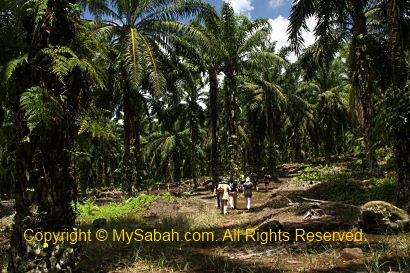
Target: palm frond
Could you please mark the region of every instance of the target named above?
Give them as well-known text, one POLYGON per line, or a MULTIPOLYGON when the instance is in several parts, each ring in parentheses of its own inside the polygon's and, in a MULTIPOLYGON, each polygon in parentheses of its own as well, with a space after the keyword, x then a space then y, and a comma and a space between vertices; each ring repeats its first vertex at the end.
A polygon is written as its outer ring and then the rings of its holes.
POLYGON ((19 67, 25 63, 27 63, 28 54, 24 54, 8 62, 4 67, 0 68, 0 71, 2 75, 3 80, 6 82, 10 80, 10 79, 18 68, 19 67))
POLYGON ((65 100, 64 96, 56 97, 51 96, 47 90, 43 88, 36 86, 37 87, 32 87, 22 94, 20 98, 20 105, 25 112, 25 117, 27 121, 27 125, 31 133, 35 129, 39 127, 43 129, 48 129, 61 120, 63 111, 62 108, 61 103, 65 100))

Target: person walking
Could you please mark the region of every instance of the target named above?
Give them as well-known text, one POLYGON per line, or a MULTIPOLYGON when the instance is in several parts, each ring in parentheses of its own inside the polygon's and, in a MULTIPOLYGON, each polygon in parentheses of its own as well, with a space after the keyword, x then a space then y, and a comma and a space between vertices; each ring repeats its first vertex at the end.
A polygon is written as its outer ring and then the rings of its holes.
POLYGON ((247 177, 244 184, 243 184, 245 200, 246 200, 246 208, 249 210, 251 208, 251 204, 252 192, 253 186, 254 186, 249 177, 247 177))
POLYGON ((238 185, 236 181, 234 180, 233 176, 230 176, 230 178, 229 185, 231 190, 230 191, 230 204, 231 208, 236 209, 237 207, 237 203, 238 189, 238 185))
POLYGON ((268 189, 269 183, 271 179, 271 175, 269 174, 265 174, 264 176, 264 180, 265 190, 267 193, 268 189))
POLYGON ((229 198, 229 194, 231 189, 229 185, 225 182, 221 182, 223 183, 218 184, 217 192, 219 195, 220 205, 221 213, 223 214, 227 214, 227 207, 229 198))
POLYGON ((257 172, 254 172, 250 174, 250 178, 252 183, 255 185, 256 189, 257 192, 258 190, 258 183, 259 177, 257 172))
POLYGON ((238 194, 243 192, 243 188, 242 186, 245 182, 245 177, 242 173, 240 176, 240 178, 238 182, 238 186, 237 184, 238 188, 238 194))
POLYGON ((216 196, 217 200, 217 207, 220 208, 220 202, 221 204, 220 197, 218 190, 217 190, 219 185, 222 181, 221 179, 217 179, 219 180, 215 182, 214 180, 213 182, 213 186, 214 190, 213 191, 216 196))

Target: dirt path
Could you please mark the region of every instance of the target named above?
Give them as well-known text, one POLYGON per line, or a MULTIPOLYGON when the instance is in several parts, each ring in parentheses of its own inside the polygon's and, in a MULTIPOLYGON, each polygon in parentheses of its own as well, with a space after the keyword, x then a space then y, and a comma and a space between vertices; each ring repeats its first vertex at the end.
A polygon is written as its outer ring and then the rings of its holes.
MULTIPOLYGON (((259 184, 259 191, 253 193, 251 211, 245 210, 245 200, 242 194, 239 194, 237 210, 229 209, 227 215, 222 215, 216 205, 216 197, 211 191, 201 191, 189 196, 167 201, 161 199, 151 203, 147 210, 140 214, 116 221, 109 221, 107 229, 124 229, 133 230, 140 228, 151 230, 155 228, 164 231, 175 229, 179 231, 216 231, 219 241, 190 243, 184 242, 167 242, 126 244, 114 243, 90 243, 82 246, 82 269, 86 272, 117 273, 180 272, 268 272, 272 273, 287 272, 325 273, 340 272, 387 272, 410 273, 410 262, 405 262, 410 256, 410 238, 407 234, 388 236, 364 234, 364 241, 359 243, 337 242, 327 243, 295 242, 291 240, 286 242, 271 241, 266 243, 249 241, 233 242, 220 242, 221 232, 228 229, 240 229, 241 234, 248 228, 257 228, 261 231, 282 229, 291 230, 296 227, 312 230, 334 231, 351 229, 352 222, 356 220, 354 213, 355 206, 342 207, 332 204, 321 206, 324 215, 311 218, 305 218, 313 203, 305 201, 301 197, 312 198, 327 195, 326 189, 320 181, 291 182, 291 177, 299 175, 300 171, 308 165, 290 166, 283 171, 286 177, 279 178, 283 183, 270 183, 268 191, 264 191, 264 183, 259 184), (379 266, 391 261, 395 265, 388 271, 380 270, 379 266), (397 266, 397 260, 403 261, 397 266)), ((2 252, 1 245, 7 244, 7 239, 0 236, 0 253, 2 252)), ((159 194, 153 190, 151 194, 159 194)))
MULTIPOLYGON (((281 223, 284 230, 299 227, 309 230, 318 230, 329 231, 348 230, 353 222, 351 209, 332 205, 325 207, 325 214, 333 214, 313 219, 305 219, 307 209, 304 207, 305 203, 297 204, 301 197, 311 197, 309 192, 318 186, 320 182, 289 183, 290 177, 281 178, 282 183, 278 184, 270 183, 268 191, 263 190, 264 184, 259 184, 261 191, 253 193, 252 204, 252 209, 249 211, 245 209, 245 201, 243 195, 239 195, 238 202, 238 210, 228 209, 228 215, 221 215, 219 210, 216 206, 216 199, 213 193, 205 192, 180 200, 172 206, 163 201, 154 202, 147 211, 145 217, 151 216, 160 222, 162 216, 174 218, 186 217, 203 221, 213 215, 217 218, 209 224, 211 230, 240 228, 242 233, 246 228, 258 227, 262 223, 273 221, 281 223)), ((163 272, 320 272, 372 272, 368 267, 373 265, 368 261, 374 255, 373 251, 379 247, 381 241, 390 240, 397 240, 403 249, 409 246, 410 236, 389 237, 364 234, 364 242, 356 243, 341 242, 323 243, 299 242, 273 243, 263 244, 250 242, 239 244, 228 244, 213 246, 195 246, 189 250, 205 259, 209 259, 210 256, 232 263, 233 267, 237 266, 237 270, 229 271, 211 270, 207 264, 182 270, 169 269, 163 272)), ((390 272, 410 272, 410 269, 400 269, 395 271, 393 267, 390 272)), ((127 270, 114 272, 146 272, 128 268, 127 270)))

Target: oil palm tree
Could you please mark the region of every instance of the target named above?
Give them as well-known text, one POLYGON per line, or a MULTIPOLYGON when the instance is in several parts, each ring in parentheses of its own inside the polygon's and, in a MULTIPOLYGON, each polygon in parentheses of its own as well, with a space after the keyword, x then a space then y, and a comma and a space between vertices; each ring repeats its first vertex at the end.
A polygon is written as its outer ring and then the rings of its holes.
POLYGON ((395 155, 397 163, 397 169, 398 183, 396 193, 396 200, 398 205, 410 212, 410 161, 409 156, 410 138, 410 103, 409 99, 410 87, 408 62, 406 64, 405 51, 410 49, 408 43, 410 38, 409 31, 409 27, 410 1, 385 0, 386 26, 388 30, 391 55, 392 70, 391 71, 392 87, 395 109, 395 115, 397 118, 394 124, 394 133, 395 155))
MULTIPOLYGON (((299 94, 308 100, 314 107, 314 115, 319 135, 319 139, 323 146, 323 152, 328 160, 333 152, 334 152, 340 139, 337 138, 342 138, 349 127, 350 122, 348 110, 350 85, 348 80, 348 76, 346 66, 341 59, 343 57, 338 57, 330 63, 321 64, 317 64, 316 68, 313 72, 309 69, 305 70, 305 80, 301 82, 298 90, 299 94)), ((309 53, 305 56, 300 56, 301 63, 304 63, 304 58, 312 59, 309 53)), ((342 140, 340 143, 344 143, 342 140)))
POLYGON ((212 180, 217 183, 220 171, 218 139, 218 133, 219 102, 220 88, 218 78, 222 70, 222 50, 220 37, 216 34, 220 26, 220 18, 216 12, 212 12, 204 13, 195 20, 191 22, 192 26, 200 30, 203 35, 203 37, 186 37, 186 43, 194 46, 191 49, 191 56, 187 56, 190 63, 199 68, 203 74, 207 76, 207 82, 209 86, 209 90, 207 107, 209 118, 210 160, 209 167, 212 180))
POLYGON ((286 153, 281 158, 299 162, 307 157, 308 152, 316 141, 319 139, 315 134, 316 130, 314 129, 316 123, 314 117, 314 106, 300 89, 301 80, 303 73, 299 63, 294 63, 289 65, 283 76, 281 84, 282 88, 285 92, 286 99, 287 103, 282 106, 279 136, 280 134, 279 144, 286 153))
MULTIPOLYGON (((277 110, 281 105, 286 104, 286 98, 281 85, 282 78, 281 71, 286 68, 287 62, 282 54, 275 54, 275 44, 265 40, 265 44, 260 47, 261 52, 270 54, 268 58, 259 58, 254 62, 257 64, 257 68, 253 67, 245 73, 247 78, 256 86, 248 86, 248 91, 251 91, 254 95, 254 99, 261 95, 263 106, 260 108, 263 109, 266 129, 266 137, 267 141, 266 150, 268 172, 272 175, 276 174, 276 145, 277 129, 279 118, 276 116, 277 110)), ((255 100, 249 100, 251 103, 255 100)), ((259 171, 254 169, 253 171, 259 171)), ((250 108, 255 108, 254 106, 250 108)))
POLYGON ((72 161, 71 153, 77 133, 75 121, 77 116, 88 101, 90 90, 104 88, 104 72, 100 57, 94 54, 99 51, 94 42, 84 34, 84 29, 79 17, 79 7, 72 1, 50 1, 36 0, 26 2, 19 6, 26 34, 25 45, 21 49, 21 55, 8 62, 2 72, 9 96, 11 108, 14 113, 14 142, 19 144, 15 147, 16 161, 16 183, 15 187, 16 209, 15 227, 12 233, 9 266, 9 272, 45 271, 74 271, 78 257, 76 247, 63 247, 60 242, 52 245, 24 241, 24 230, 28 228, 36 228, 43 231, 74 231, 75 217, 72 205, 76 198, 76 187, 70 169, 72 161))
POLYGON ((193 89, 193 86, 179 80, 176 84, 177 91, 173 93, 172 97, 164 98, 155 102, 157 105, 153 109, 153 114, 157 120, 155 126, 148 137, 148 141, 144 144, 145 152, 150 164, 150 172, 159 178, 174 182, 180 182, 181 178, 193 178, 194 183, 197 187, 198 159, 204 159, 204 153, 201 145, 206 134, 203 125, 205 116, 204 111, 198 103, 201 99, 199 89, 193 89))
MULTIPOLYGON (((170 123, 180 124, 178 132, 188 130, 190 135, 183 143, 188 144, 185 152, 180 155, 185 163, 184 170, 184 178, 193 178, 194 186, 198 186, 198 179, 199 163, 198 159, 203 157, 203 146, 202 146, 205 118, 205 113, 200 104, 204 105, 206 96, 205 96, 199 67, 195 64, 190 63, 187 59, 179 62, 172 62, 175 64, 171 69, 170 73, 167 73, 168 85, 172 91, 168 99, 164 96, 164 100, 173 114, 174 118, 170 123)), ((163 118, 159 121, 163 121, 170 120, 163 118)), ((170 131, 169 127, 165 126, 170 131)))
POLYGON ((318 39, 318 45, 325 53, 324 55, 332 56, 337 48, 341 38, 351 35, 350 50, 351 76, 352 88, 359 98, 362 115, 359 119, 363 127, 363 132, 365 140, 367 165, 370 172, 376 174, 380 173, 375 154, 373 137, 371 132, 373 119, 372 106, 372 95, 375 89, 374 68, 373 62, 375 57, 371 51, 372 38, 368 32, 366 16, 366 10, 373 7, 375 5, 374 1, 364 0, 329 1, 319 0, 302 0, 293 2, 288 31, 290 34, 290 39, 293 49, 300 53, 303 42, 301 35, 302 28, 307 30, 306 19, 314 15, 318 20, 314 31, 318 39))
MULTIPOLYGON (((270 55, 269 53, 259 51, 257 46, 262 46, 267 40, 270 33, 270 26, 268 22, 260 19, 252 21, 243 16, 236 16, 232 8, 229 3, 223 3, 220 14, 215 16, 209 16, 201 18, 203 34, 208 39, 207 46, 210 61, 206 67, 209 76, 210 90, 210 107, 209 107, 211 119, 212 150, 211 154, 215 154, 217 145, 216 139, 217 101, 219 89, 217 76, 223 72, 224 78, 222 89, 223 93, 223 111, 225 122, 226 135, 225 139, 226 147, 225 149, 227 164, 226 164, 230 172, 237 172, 240 160, 239 137, 238 132, 244 130, 239 122, 239 115, 240 111, 238 103, 239 83, 239 77, 252 67, 254 68, 261 63, 260 59, 269 59, 270 55)), ((215 157, 211 162, 212 167, 216 162, 215 157)))
MULTIPOLYGON (((141 92, 142 82, 146 82, 145 88, 159 95, 165 88, 165 79, 162 73, 160 60, 166 60, 166 53, 176 46, 179 37, 185 34, 195 35, 195 29, 176 20, 211 10, 209 5, 196 0, 187 0, 183 1, 175 0, 169 1, 161 0, 127 1, 112 0, 108 1, 100 0, 85 1, 90 10, 101 20, 96 22, 96 34, 108 39, 117 49, 118 54, 116 58, 117 70, 122 76, 122 105, 124 116, 124 144, 123 167, 125 191, 132 193, 133 180, 131 166, 131 161, 134 160, 138 163, 141 159, 139 125, 140 119, 135 111, 141 108, 141 104, 132 99, 134 93, 141 92)), ((138 187, 141 177, 139 167, 137 163, 136 178, 138 187)))

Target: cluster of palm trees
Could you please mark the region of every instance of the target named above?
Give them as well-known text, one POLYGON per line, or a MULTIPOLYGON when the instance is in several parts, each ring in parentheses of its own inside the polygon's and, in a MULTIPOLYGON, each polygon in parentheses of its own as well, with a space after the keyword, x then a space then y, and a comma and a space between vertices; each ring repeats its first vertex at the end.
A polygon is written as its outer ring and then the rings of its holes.
POLYGON ((25 228, 36 226, 46 230, 74 229, 75 214, 71 203, 78 197, 77 188, 85 194, 88 189, 104 186, 121 186, 129 195, 155 183, 176 182, 191 178, 196 186, 200 176, 209 176, 215 181, 223 174, 257 171, 263 168, 275 175, 277 162, 297 161, 324 156, 328 161, 332 155, 349 154, 363 142, 364 160, 370 173, 380 174, 375 152, 377 147, 391 146, 395 148, 398 171, 398 204, 407 207, 410 191, 409 158, 410 138, 408 89, 409 24, 410 2, 394 0, 298 0, 293 3, 289 29, 291 47, 278 49, 271 39, 271 27, 267 20, 236 15, 228 3, 223 3, 220 12, 198 0, 83 0, 78 5, 72 0, 3 1, 0 6, 0 35, 9 38, 0 40, 1 91, 0 96, 0 176, 1 194, 12 194, 16 200, 17 215, 9 264, 10 272, 24 272, 34 268, 39 270, 72 269, 77 261, 77 249, 52 246, 32 245, 28 249, 22 235, 25 228), (315 30, 317 41, 304 50, 301 32, 310 16, 318 18, 315 30), (293 64, 287 57, 292 49, 301 55, 293 64), (92 20, 81 19, 82 9, 93 16, 92 20))
POLYGON ((390 128, 392 132, 390 136, 393 140, 394 151, 397 164, 398 187, 397 192, 397 204, 409 209, 409 195, 410 191, 409 166, 408 154, 410 145, 410 133, 407 121, 409 117, 409 102, 408 98, 409 86, 408 56, 409 48, 409 23, 410 1, 384 0, 349 0, 343 1, 302 0, 293 2, 289 29, 292 48, 299 52, 302 43, 301 30, 306 27, 306 19, 314 15, 318 20, 314 31, 318 38, 316 50, 312 50, 320 59, 320 55, 331 55, 340 48, 341 42, 348 42, 349 48, 349 55, 351 91, 351 103, 354 107, 355 118, 363 134, 366 153, 366 164, 370 172, 376 175, 381 174, 375 154, 377 139, 374 132, 376 114, 374 111, 377 100, 384 96, 388 97, 388 103, 381 108, 389 108, 387 116, 392 117, 384 128, 390 128))

